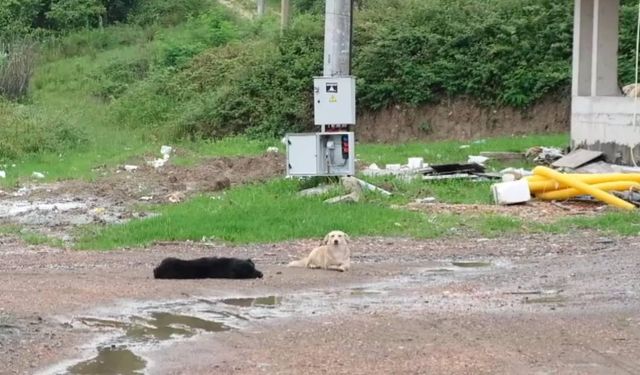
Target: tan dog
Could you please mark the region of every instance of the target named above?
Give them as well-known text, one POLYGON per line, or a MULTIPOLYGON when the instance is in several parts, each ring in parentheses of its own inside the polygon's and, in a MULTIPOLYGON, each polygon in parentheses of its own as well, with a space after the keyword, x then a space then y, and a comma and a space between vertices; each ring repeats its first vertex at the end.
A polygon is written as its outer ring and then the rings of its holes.
POLYGON ((343 272, 349 270, 350 266, 350 251, 348 245, 350 239, 348 235, 341 231, 331 231, 323 238, 322 245, 312 250, 309 256, 300 260, 291 262, 287 266, 292 267, 319 268, 329 270, 334 270, 343 272))

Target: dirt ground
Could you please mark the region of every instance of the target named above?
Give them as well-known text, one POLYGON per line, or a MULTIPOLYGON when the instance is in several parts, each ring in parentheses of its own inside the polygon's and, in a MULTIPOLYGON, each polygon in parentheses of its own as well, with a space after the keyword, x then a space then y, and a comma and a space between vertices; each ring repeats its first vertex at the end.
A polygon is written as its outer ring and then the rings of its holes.
POLYGON ((453 99, 435 104, 429 104, 417 107, 395 105, 378 111, 364 113, 358 117, 358 140, 366 142, 403 142, 419 140, 426 140, 430 141, 452 139, 476 139, 484 137, 565 132, 569 130, 570 116, 570 101, 564 98, 549 98, 524 110, 507 107, 490 108, 468 99, 453 99))
POLYGON ((496 239, 472 238, 419 241, 393 238, 357 238, 352 245, 354 263, 352 272, 342 273, 287 268, 283 264, 303 254, 318 241, 311 240, 262 245, 231 247, 211 244, 167 243, 140 250, 105 252, 85 252, 26 246, 12 237, 3 237, 0 249, 0 374, 68 373, 64 366, 94 356, 99 345, 110 345, 99 337, 116 329, 99 329, 83 323, 82 317, 113 319, 129 314, 140 315, 149 310, 181 311, 204 301, 214 311, 218 301, 232 297, 274 297, 267 310, 239 300, 235 312, 244 315, 240 326, 218 332, 203 333, 163 344, 151 341, 139 352, 146 364, 141 370, 123 373, 181 374, 621 374, 640 374, 639 252, 640 237, 606 238, 587 232, 569 235, 522 236, 496 239), (168 255, 187 257, 206 255, 251 257, 266 276, 259 280, 155 281, 151 276, 152 267, 168 255))
POLYGON ((95 167, 99 177, 94 181, 79 181, 75 180, 52 183, 28 183, 17 189, 4 191, 0 190, 0 223, 16 224, 26 229, 62 239, 71 242, 70 234, 76 226, 90 224, 109 224, 120 223, 130 219, 149 216, 145 205, 161 203, 178 203, 198 193, 216 193, 237 185, 263 181, 279 176, 284 176, 284 156, 276 153, 268 153, 262 156, 250 157, 222 157, 206 159, 193 166, 176 166, 170 161, 159 169, 149 166, 143 158, 132 160, 128 163, 138 169, 127 171, 124 165, 115 168, 95 167))
MULTIPOLYGON (((603 237, 590 231, 560 235, 514 235, 496 239, 463 237, 419 241, 399 238, 356 238, 351 245, 353 270, 345 273, 287 268, 286 263, 307 253, 320 239, 247 246, 229 246, 212 243, 159 243, 144 249, 103 252, 65 250, 41 245, 27 245, 15 234, 0 235, 0 374, 415 374, 640 374, 639 237, 603 237), (250 257, 266 277, 258 280, 153 280, 152 268, 168 255, 181 257, 218 256, 250 257)), ((218 192, 232 185, 264 180, 282 174, 283 157, 272 154, 259 157, 234 159, 218 158, 190 168, 168 165, 160 169, 142 167, 132 172, 121 169, 108 171, 96 181, 32 185, 0 195, 0 222, 18 224, 46 234, 64 237, 77 225, 120 222, 145 213, 136 205, 180 200, 199 192, 218 192)), ((459 214, 490 212, 516 216, 529 220, 570 215, 594 215, 600 210, 597 206, 555 205, 509 207, 437 204, 408 206, 413 210, 459 214)))

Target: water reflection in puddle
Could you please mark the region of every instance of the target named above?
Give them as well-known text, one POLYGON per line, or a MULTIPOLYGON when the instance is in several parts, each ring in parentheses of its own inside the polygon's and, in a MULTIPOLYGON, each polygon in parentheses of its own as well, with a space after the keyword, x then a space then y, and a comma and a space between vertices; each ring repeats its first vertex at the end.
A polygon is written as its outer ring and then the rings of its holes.
POLYGON ((96 317, 87 316, 74 319, 75 326, 116 334, 94 346, 93 356, 65 367, 64 371, 52 373, 59 374, 140 374, 149 366, 144 354, 159 349, 159 344, 169 343, 173 340, 187 339, 200 334, 220 332, 242 327, 250 322, 270 318, 295 316, 316 315, 338 311, 355 311, 388 306, 402 306, 407 310, 424 305, 423 295, 395 293, 400 290, 407 291, 415 286, 432 285, 438 282, 450 282, 452 278, 465 277, 476 273, 462 272, 464 268, 492 269, 490 262, 463 262, 440 262, 429 268, 414 269, 405 276, 364 286, 327 291, 323 290, 289 296, 268 296, 216 299, 198 298, 179 301, 129 304, 122 309, 110 309, 96 317))

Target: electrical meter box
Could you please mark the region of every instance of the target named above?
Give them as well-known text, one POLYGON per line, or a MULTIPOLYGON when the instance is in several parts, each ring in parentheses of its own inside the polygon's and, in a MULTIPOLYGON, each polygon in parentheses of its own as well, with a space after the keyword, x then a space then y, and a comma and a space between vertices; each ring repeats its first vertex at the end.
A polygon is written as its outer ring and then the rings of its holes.
POLYGON ((326 132, 322 133, 288 134, 285 136, 287 149, 287 175, 299 177, 308 176, 348 176, 355 175, 355 153, 354 151, 355 139, 353 132, 326 132))
POLYGON ((355 78, 350 75, 345 77, 318 77, 314 78, 314 117, 316 125, 355 125, 356 121, 356 95, 355 78))

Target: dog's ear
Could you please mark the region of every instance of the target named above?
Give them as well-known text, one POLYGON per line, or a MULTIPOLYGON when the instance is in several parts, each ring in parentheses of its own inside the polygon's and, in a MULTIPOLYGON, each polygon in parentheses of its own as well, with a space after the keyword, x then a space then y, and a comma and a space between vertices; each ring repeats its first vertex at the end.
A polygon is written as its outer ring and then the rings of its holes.
POLYGON ((325 236, 321 242, 321 245, 327 245, 329 242, 330 237, 330 233, 329 233, 326 235, 325 236))
POLYGON ((349 235, 345 233, 344 236, 344 237, 348 244, 349 243, 351 242, 351 239, 349 235))

